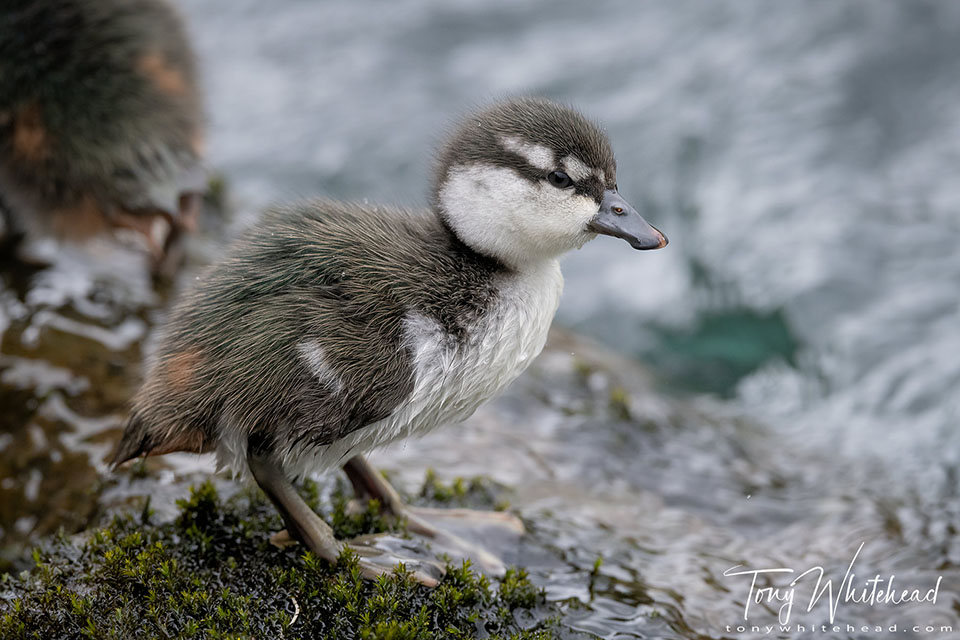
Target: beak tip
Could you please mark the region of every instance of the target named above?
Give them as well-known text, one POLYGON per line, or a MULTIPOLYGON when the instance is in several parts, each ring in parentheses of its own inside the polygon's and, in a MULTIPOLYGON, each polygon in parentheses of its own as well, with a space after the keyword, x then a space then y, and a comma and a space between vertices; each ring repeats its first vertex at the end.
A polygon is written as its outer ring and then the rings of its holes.
POLYGON ((654 230, 657 234, 651 238, 647 237, 634 239, 630 239, 630 243, 633 248, 639 250, 653 250, 665 248, 669 243, 669 241, 665 235, 658 230, 654 230))
POLYGON ((606 190, 604 194, 597 213, 586 227, 590 231, 619 238, 626 240, 635 250, 653 250, 667 247, 668 241, 665 235, 642 218, 639 213, 624 200, 616 190, 606 190))

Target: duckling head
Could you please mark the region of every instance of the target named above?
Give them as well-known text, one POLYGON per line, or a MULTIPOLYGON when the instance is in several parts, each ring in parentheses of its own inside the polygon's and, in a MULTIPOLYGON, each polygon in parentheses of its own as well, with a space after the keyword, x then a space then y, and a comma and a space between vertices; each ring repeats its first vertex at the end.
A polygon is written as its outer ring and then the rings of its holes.
POLYGON ((665 236, 642 218, 618 193, 615 159, 606 133, 578 112, 544 99, 520 98, 499 103, 464 119, 440 152, 434 187, 434 206, 445 223, 460 240, 474 250, 516 268, 553 258, 583 245, 599 233, 624 239, 636 249, 660 249, 668 243, 665 236))

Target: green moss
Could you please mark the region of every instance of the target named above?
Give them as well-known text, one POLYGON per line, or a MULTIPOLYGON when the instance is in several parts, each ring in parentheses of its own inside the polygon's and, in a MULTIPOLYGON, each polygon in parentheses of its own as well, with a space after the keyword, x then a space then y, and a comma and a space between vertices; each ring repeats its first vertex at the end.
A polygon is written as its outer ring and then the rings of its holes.
POLYGON ((630 407, 630 397, 628 392, 622 387, 617 386, 610 390, 609 403, 611 413, 617 420, 630 420, 631 416, 630 407))
POLYGON ((480 477, 474 477, 468 480, 461 477, 456 477, 449 483, 445 483, 438 478, 432 469, 428 469, 418 496, 418 502, 443 506, 458 506, 480 508, 484 507, 499 510, 504 509, 510 504, 498 496, 500 488, 495 486, 488 478, 480 477))
POLYGON ((219 212, 227 211, 228 185, 225 176, 219 173, 214 173, 208 178, 207 189, 204 198, 206 204, 219 212))
POLYGON ((501 583, 499 590, 501 598, 511 609, 522 608, 528 609, 533 607, 544 598, 542 591, 530 582, 527 571, 523 569, 509 568, 501 583))
POLYGON ((588 379, 596 370, 594 366, 575 356, 572 360, 573 369, 579 380, 582 384, 586 383, 588 379))
POLYGON ((380 503, 375 499, 370 500, 358 510, 350 509, 351 503, 346 499, 335 497, 331 517, 331 524, 338 538, 350 538, 362 535, 386 532, 390 531, 397 532, 404 531, 403 523, 384 516, 381 512, 380 503))
MULTIPOLYGON (((510 570, 498 588, 465 564, 447 567, 448 573, 436 589, 427 589, 411 581, 403 568, 372 582, 361 579, 355 556, 346 550, 335 569, 298 546, 280 550, 269 543, 269 535, 279 526, 279 519, 260 492, 244 492, 222 501, 211 483, 204 483, 179 503, 180 513, 174 521, 156 526, 148 524, 140 512, 115 517, 109 525, 94 531, 80 543, 61 537, 34 552, 35 568, 17 577, 5 576, 0 584, 0 637, 11 640, 34 638, 225 638, 312 637, 381 640, 426 640, 436 638, 474 638, 482 628, 482 637, 545 640, 553 637, 553 626, 546 618, 556 614, 523 570, 510 570)), ((365 530, 379 526, 370 504, 358 522, 344 512, 339 517, 365 530)))

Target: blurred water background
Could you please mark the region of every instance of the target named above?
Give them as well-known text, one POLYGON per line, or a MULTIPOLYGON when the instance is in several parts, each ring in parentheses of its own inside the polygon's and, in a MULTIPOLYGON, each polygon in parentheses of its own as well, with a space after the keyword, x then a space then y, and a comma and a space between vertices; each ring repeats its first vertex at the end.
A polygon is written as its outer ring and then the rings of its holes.
POLYGON ((211 120, 210 159, 251 207, 314 194, 416 205, 426 201, 432 151, 449 124, 466 109, 505 94, 532 93, 574 104, 605 125, 617 150, 621 190, 671 236, 670 250, 644 255, 602 238, 566 260, 567 287, 560 321, 654 365, 675 386, 719 394, 791 431, 845 454, 892 456, 909 475, 930 473, 930 455, 953 465, 960 394, 960 337, 957 298, 960 183, 954 179, 960 163, 960 6, 933 2, 558 2, 460 1, 224 3, 208 0, 183 3, 203 59, 211 120))
MULTIPOLYGON (((742 620, 745 584, 721 576, 732 564, 805 568, 822 563, 839 578, 862 540, 864 574, 895 574, 908 585, 928 585, 945 575, 937 606, 861 608, 843 622, 950 624, 960 633, 958 458, 960 454, 960 253, 960 4, 929 1, 601 1, 417 0, 334 2, 180 0, 202 61, 209 119, 209 164, 226 175, 244 222, 265 204, 319 194, 344 199, 422 205, 427 201, 432 151, 451 123, 466 110, 503 95, 534 93, 574 105, 605 125, 617 152, 620 191, 672 240, 667 250, 642 254, 602 237, 565 260, 566 289, 558 322, 639 361, 651 372, 654 388, 682 411, 634 399, 633 419, 611 428, 591 419, 551 420, 524 406, 525 391, 547 399, 552 391, 531 380, 507 398, 514 423, 488 433, 513 432, 556 467, 540 481, 562 492, 557 500, 523 487, 515 500, 526 516, 541 514, 533 548, 513 559, 534 566, 553 597, 582 603, 569 609, 572 627, 608 637, 729 636, 724 627, 742 620), (585 595, 585 577, 598 554, 604 556, 603 589, 585 595), (648 409, 656 428, 637 428, 648 409), (669 621, 657 627, 650 611, 669 621)), ((531 480, 493 454, 506 444, 479 440, 467 454, 449 451, 459 436, 443 433, 377 460, 384 466, 427 459, 440 468, 488 474, 516 486, 531 480)))

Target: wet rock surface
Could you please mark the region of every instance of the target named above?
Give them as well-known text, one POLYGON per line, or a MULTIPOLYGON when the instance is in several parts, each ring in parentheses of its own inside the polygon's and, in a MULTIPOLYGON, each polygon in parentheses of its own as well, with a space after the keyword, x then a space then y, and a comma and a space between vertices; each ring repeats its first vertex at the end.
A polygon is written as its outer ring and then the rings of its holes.
MULTIPOLYGON (((35 569, 16 578, 6 577, 0 588, 3 599, 18 599, 11 611, 0 613, 0 636, 11 640, 38 637, 188 638, 195 637, 300 637, 426 639, 436 637, 541 640, 575 636, 559 629, 555 607, 546 603, 543 591, 532 583, 524 570, 510 569, 495 585, 464 563, 446 562, 446 575, 437 587, 429 590, 411 581, 402 567, 373 581, 364 580, 351 551, 341 553, 336 568, 299 549, 279 548, 270 544, 268 535, 281 521, 260 491, 242 491, 223 501, 211 482, 192 488, 188 499, 179 500, 176 518, 157 525, 148 501, 138 512, 118 515, 107 524, 73 540, 61 538, 47 542, 33 553, 35 569)), ((340 537, 370 532, 400 540, 401 531, 385 534, 372 504, 365 514, 345 515, 343 493, 337 489, 331 522, 340 537)), ((309 482, 302 487, 313 507, 320 510, 318 486, 309 482)))
MULTIPOLYGON (((147 309, 156 299, 147 282, 134 283, 141 293, 128 299, 118 298, 118 291, 127 283, 109 282, 95 274, 82 273, 89 265, 78 256, 65 257, 61 263, 45 269, 21 264, 5 253, 0 278, 0 418, 0 526, 4 569, 21 565, 18 560, 31 541, 62 529, 70 534, 90 524, 98 510, 103 454, 112 446, 112 431, 121 421, 126 400, 136 387, 141 355, 141 343, 148 331, 147 309)), ((138 269, 135 259, 127 268, 138 269)))
MULTIPOLYGON (((216 247, 227 235, 221 182, 216 177, 201 220, 201 233, 191 240, 189 264, 176 282, 155 282, 149 274, 149 260, 142 247, 113 238, 96 238, 83 245, 42 241, 31 247, 43 262, 23 262, 15 237, 0 241, 0 570, 23 568, 32 541, 63 529, 68 535, 95 523, 103 511, 99 495, 114 483, 103 460, 114 444, 126 411, 126 403, 139 385, 142 362, 149 336, 185 278, 216 254, 216 247)), ((150 468, 166 468, 166 462, 152 463, 150 468)))

